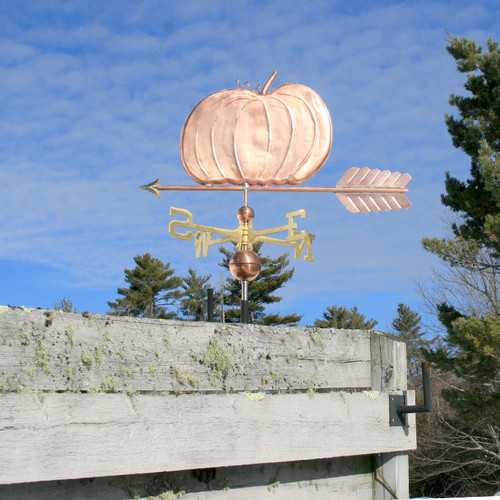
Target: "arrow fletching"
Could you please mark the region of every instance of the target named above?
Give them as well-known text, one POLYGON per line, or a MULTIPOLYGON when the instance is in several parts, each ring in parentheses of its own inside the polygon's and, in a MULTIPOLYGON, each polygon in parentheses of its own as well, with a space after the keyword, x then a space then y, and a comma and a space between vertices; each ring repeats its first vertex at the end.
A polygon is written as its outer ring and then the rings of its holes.
POLYGON ((361 168, 352 167, 345 173, 336 185, 337 188, 346 188, 347 192, 340 192, 335 194, 347 210, 353 213, 365 213, 394 210, 398 210, 402 208, 408 209, 412 204, 405 195, 408 189, 404 189, 406 185, 411 179, 410 174, 401 174, 400 172, 380 171, 379 169, 361 168))

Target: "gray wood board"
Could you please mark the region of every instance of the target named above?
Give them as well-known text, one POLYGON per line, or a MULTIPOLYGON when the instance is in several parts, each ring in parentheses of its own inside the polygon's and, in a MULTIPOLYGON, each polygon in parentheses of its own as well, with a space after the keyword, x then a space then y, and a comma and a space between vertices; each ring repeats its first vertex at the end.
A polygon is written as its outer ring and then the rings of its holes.
POLYGON ((5 392, 42 391, 91 392, 155 392, 271 390, 305 390, 313 388, 368 388, 372 387, 371 337, 380 335, 371 331, 285 327, 158 320, 139 318, 78 314, 46 310, 30 310, 0 306, 0 388, 5 392))
POLYGON ((268 498, 289 500, 309 497, 332 500, 349 498, 372 500, 373 481, 372 470, 372 456, 342 457, 330 459, 253 465, 191 471, 179 471, 154 474, 132 475, 85 479, 4 485, 0 485, 0 497, 12 500, 128 500, 142 498, 152 498, 158 499, 179 494, 182 499, 243 499, 268 498))
MULTIPOLYGON (((386 336, 372 336, 372 386, 373 390, 386 391, 405 390, 407 386, 407 371, 406 348, 405 344, 397 342, 386 336)), ((377 454, 375 458, 374 479, 374 500, 391 500, 395 498, 409 498, 409 466, 408 453, 404 451, 397 452, 377 454)), ((415 414, 409 414, 407 417, 410 433, 416 433, 416 423, 415 414)), ((414 391, 407 391, 407 405, 413 405, 415 401, 414 396, 414 391)))
POLYGON ((229 394, 139 395, 132 398, 122 394, 92 394, 50 393, 41 398, 30 394, 0 394, 0 484, 156 472, 260 463, 278 462, 381 453, 412 449, 416 447, 415 428, 390 427, 388 393, 367 392, 335 392, 315 394, 313 398, 306 394, 229 394))

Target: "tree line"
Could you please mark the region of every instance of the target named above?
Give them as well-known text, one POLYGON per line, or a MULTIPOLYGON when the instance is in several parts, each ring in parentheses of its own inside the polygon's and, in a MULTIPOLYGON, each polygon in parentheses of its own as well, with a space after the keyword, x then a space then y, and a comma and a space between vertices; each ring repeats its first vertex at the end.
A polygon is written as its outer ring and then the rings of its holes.
MULTIPOLYGON (((211 275, 200 275, 191 267, 185 277, 176 276, 170 263, 165 263, 148 253, 134 257, 135 267, 124 271, 127 288, 118 288, 118 293, 121 297, 109 302, 110 314, 165 319, 180 319, 202 321, 207 320, 207 297, 209 288, 215 289, 213 320, 230 323, 240 321, 240 308, 241 282, 229 276, 217 289, 211 283, 211 275)), ((254 245, 254 250, 259 256, 262 268, 257 278, 248 284, 249 317, 252 323, 266 325, 297 325, 304 316, 296 313, 284 315, 266 312, 266 305, 279 303, 283 299, 275 293, 293 277, 294 270, 289 264, 289 258, 286 253, 274 258, 263 255, 261 250, 262 242, 254 245)), ((350 309, 330 305, 320 318, 315 321, 313 326, 358 329, 370 329, 376 325, 377 321, 367 318, 354 307, 350 309)), ((219 249, 222 255, 220 266, 228 269, 232 251, 223 247, 219 249)))

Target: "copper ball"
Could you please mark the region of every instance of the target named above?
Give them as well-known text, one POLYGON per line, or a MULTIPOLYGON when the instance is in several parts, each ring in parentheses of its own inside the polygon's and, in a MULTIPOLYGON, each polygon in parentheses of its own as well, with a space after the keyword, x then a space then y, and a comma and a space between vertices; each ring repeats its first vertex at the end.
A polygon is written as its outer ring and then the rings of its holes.
POLYGON ((261 269, 261 263, 258 255, 254 252, 247 249, 236 251, 236 253, 231 257, 229 264, 229 269, 232 275, 237 279, 241 281, 251 281, 257 277, 261 269))
POLYGON ((239 220, 243 222, 249 222, 253 219, 255 215, 254 211, 251 207, 247 206, 243 206, 238 210, 237 215, 239 220))

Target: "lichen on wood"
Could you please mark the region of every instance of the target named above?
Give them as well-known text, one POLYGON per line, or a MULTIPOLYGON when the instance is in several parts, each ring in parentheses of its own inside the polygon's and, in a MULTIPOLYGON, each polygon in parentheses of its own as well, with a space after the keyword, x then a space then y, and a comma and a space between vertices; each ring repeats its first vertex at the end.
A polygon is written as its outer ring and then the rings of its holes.
POLYGON ((314 379, 310 378, 308 378, 306 382, 307 392, 307 393, 311 398, 314 397, 315 391, 316 390, 315 383, 314 379))
POLYGON ((118 388, 120 381, 120 379, 114 375, 110 375, 101 381, 101 389, 105 391, 112 392, 116 392, 118 388))
POLYGON ((37 348, 35 362, 36 366, 40 367, 45 374, 50 374, 52 370, 49 364, 49 353, 45 345, 41 341, 37 348))
POLYGON ((75 331, 73 325, 70 324, 65 327, 65 332, 72 345, 76 344, 75 343, 75 331))
POLYGON ((310 347, 315 346, 319 348, 323 349, 325 345, 321 334, 317 329, 313 329, 309 332, 310 342, 308 342, 308 343, 310 347))
POLYGON ((207 370, 207 371, 211 385, 215 387, 224 382, 230 371, 233 367, 233 359, 231 355, 226 352, 220 343, 216 338, 212 338, 204 355, 202 361, 207 370))
POLYGON ((0 326, 4 334, 0 342, 0 385, 11 375, 15 383, 3 385, 15 393, 19 379, 25 380, 31 390, 66 392, 79 392, 101 387, 101 382, 109 375, 120 376, 127 385, 117 390, 136 390, 140 392, 175 393, 197 390, 203 391, 224 390, 238 393, 248 388, 252 391, 262 390, 299 392, 308 391, 308 379, 313 379, 315 389, 358 387, 363 390, 371 388, 370 332, 354 331, 321 330, 310 328, 265 326, 176 321, 66 313, 62 315, 52 311, 37 310, 29 313, 19 308, 8 308, 0 317, 0 326), (170 370, 172 366, 199 379, 200 385, 196 388, 190 383, 180 384, 170 370))
POLYGON ((89 369, 91 368, 94 362, 94 358, 91 352, 87 351, 86 351, 82 353, 81 358, 82 363, 89 369))
POLYGON ((178 384, 184 386, 189 385, 197 390, 200 386, 200 379, 196 376, 190 372, 186 370, 182 370, 181 368, 174 366, 170 366, 170 372, 174 377, 178 384))

